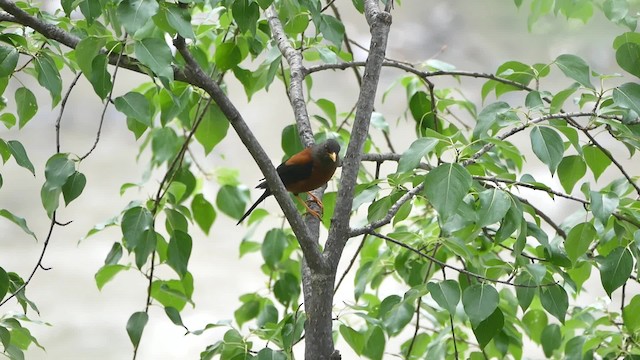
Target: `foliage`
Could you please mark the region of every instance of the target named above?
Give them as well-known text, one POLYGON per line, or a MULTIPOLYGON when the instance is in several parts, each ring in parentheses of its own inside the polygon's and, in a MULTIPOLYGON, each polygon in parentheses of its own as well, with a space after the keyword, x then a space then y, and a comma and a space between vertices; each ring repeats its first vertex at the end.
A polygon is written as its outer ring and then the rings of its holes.
MULTIPOLYGON (((524 346, 537 346, 550 358, 640 358, 640 294, 627 294, 627 286, 637 285, 640 253, 640 190, 635 169, 624 168, 610 144, 623 145, 635 162, 640 144, 640 37, 636 32, 638 2, 631 0, 514 0, 516 6, 529 9, 529 29, 544 16, 560 16, 586 23, 599 12, 621 29, 611 45, 623 75, 599 73, 577 55, 565 54, 530 65, 509 59, 490 74, 463 71, 437 60, 414 65, 387 59, 380 65, 405 71, 391 90, 406 94, 405 112, 396 127, 415 127, 415 139, 396 154, 393 144, 395 130, 381 113, 373 112, 376 81, 371 96, 354 55, 338 7, 354 6, 372 25, 373 38, 385 32, 385 12, 403 11, 400 3, 381 9, 371 0, 323 4, 316 0, 101 0, 61 1, 61 11, 47 13, 34 4, 0 0, 0 92, 4 92, 0 122, 24 133, 43 103, 21 79, 30 75, 48 92, 62 119, 69 93, 80 78, 88 81, 105 108, 114 105, 150 161, 140 166, 162 173, 153 196, 131 203, 110 221, 89 231, 88 237, 108 227, 119 227, 123 237, 115 240, 95 278, 99 290, 123 272, 137 272, 147 280, 147 300, 123 325, 137 354, 152 304, 162 306, 168 319, 194 337, 217 327, 225 327, 224 336, 201 351, 201 359, 291 359, 298 343, 314 343, 312 328, 319 317, 337 317, 332 326, 337 349, 375 360, 392 353, 404 358, 523 358, 524 346), (288 86, 297 121, 281 131, 284 154, 292 155, 310 142, 308 107, 319 110, 312 118, 317 140, 335 136, 348 149, 339 191, 346 191, 350 168, 359 181, 353 193, 325 193, 322 225, 330 231, 323 254, 300 233, 319 224, 308 218, 308 228, 298 227, 284 197, 275 193, 293 227, 271 227, 267 212, 256 211, 247 222, 263 242, 242 241, 240 255, 260 252, 269 291, 243 294, 230 324, 214 319, 203 329, 191 330, 180 315, 186 306, 194 306, 192 294, 199 281, 190 273, 193 231, 211 232, 219 216, 241 217, 250 195, 233 169, 219 173, 216 199, 207 198, 202 190, 203 178, 188 150, 199 146, 208 155, 234 127, 274 187, 273 167, 262 167, 261 148, 222 89, 226 77, 239 79, 249 99, 279 80, 288 86), (332 99, 314 97, 313 79, 327 71, 354 69, 365 95, 352 110, 338 108, 332 99), (347 238, 361 237, 358 250, 345 273, 354 271, 353 298, 333 299, 345 276, 336 270, 347 238), (597 278, 615 305, 581 304, 576 301, 589 277, 597 278), (483 78, 478 104, 457 89, 438 86, 441 78, 483 78), (120 94, 114 93, 114 83, 129 70, 149 75, 149 81, 120 94), (558 216, 536 206, 538 196, 575 209, 572 215, 558 216), (344 209, 365 226, 340 232, 338 210, 344 209), (333 306, 333 313, 323 313, 304 303, 304 290, 333 306), (328 288, 302 288, 309 272, 331 278, 328 288), (529 171, 539 160, 560 185, 537 180, 529 171), (378 172, 382 162, 397 162, 396 171, 386 174, 378 172), (561 91, 551 90, 548 84, 552 78, 566 84, 561 91), (358 129, 371 121, 370 137, 358 129), (375 173, 359 161, 378 163, 375 173), (404 290, 387 295, 386 284, 404 290), (75 74, 73 81, 62 77, 63 70, 75 74), (475 122, 471 129, 460 118, 475 122), (304 102, 303 82, 309 97, 304 102)), ((85 154, 52 153, 43 170, 35 168, 20 140, 0 139, 3 170, 19 166, 34 175, 44 172, 40 198, 52 225, 43 242, 43 255, 58 224, 55 214, 80 196, 89 183, 80 166, 99 143, 100 129, 92 148, 85 154)), ((42 265, 39 261, 27 278, 0 266, 0 305, 16 300, 24 314, 5 313, 0 320, 0 342, 7 357, 19 360, 30 345, 40 346, 26 326, 38 306, 27 297, 30 281, 42 265)), ((34 237, 25 219, 5 208, 0 215, 34 237)), ((123 184, 121 192, 157 181, 146 178, 140 184, 123 184)), ((384 43, 372 41, 370 52, 385 51, 384 43)), ((366 71, 375 67, 372 55, 366 71)))

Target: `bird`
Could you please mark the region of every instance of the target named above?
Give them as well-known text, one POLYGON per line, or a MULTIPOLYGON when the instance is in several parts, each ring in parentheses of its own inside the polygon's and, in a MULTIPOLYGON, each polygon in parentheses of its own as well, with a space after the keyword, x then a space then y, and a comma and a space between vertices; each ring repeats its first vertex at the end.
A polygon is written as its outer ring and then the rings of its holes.
MULTIPOLYGON (((318 205, 322 208, 322 202, 314 195, 309 192, 324 185, 332 178, 339 163, 340 144, 334 139, 329 139, 324 142, 308 147, 294 155, 279 165, 276 169, 278 174, 286 189, 295 195, 298 200, 302 202, 308 212, 320 219, 319 213, 309 208, 303 200, 299 197, 299 193, 307 192, 318 205)), ((236 225, 240 224, 259 204, 272 194, 267 183, 264 179, 255 187, 258 189, 264 189, 264 192, 239 220, 236 225)))

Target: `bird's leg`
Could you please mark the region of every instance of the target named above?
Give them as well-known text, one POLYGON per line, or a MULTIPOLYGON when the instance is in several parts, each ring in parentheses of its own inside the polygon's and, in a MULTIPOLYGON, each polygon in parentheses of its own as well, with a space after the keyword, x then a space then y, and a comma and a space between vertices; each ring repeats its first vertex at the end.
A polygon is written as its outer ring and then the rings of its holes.
POLYGON ((321 217, 317 211, 311 209, 306 203, 306 202, 301 199, 297 193, 295 196, 300 202, 306 208, 307 212, 311 214, 319 219, 321 219, 321 217))
POLYGON ((322 209, 323 209, 323 205, 322 201, 311 192, 310 191, 306 193, 312 198, 312 200, 322 209))

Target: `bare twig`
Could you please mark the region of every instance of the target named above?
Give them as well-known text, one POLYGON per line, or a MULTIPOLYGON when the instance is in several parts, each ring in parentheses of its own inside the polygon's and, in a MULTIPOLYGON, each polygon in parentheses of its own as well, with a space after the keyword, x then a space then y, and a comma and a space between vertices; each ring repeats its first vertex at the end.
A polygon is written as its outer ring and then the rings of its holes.
POLYGON ((37 262, 26 281, 17 289, 3 300, 0 303, 0 307, 6 303, 13 298, 19 293, 25 289, 31 281, 39 268, 44 270, 48 270, 51 268, 45 268, 42 264, 43 259, 49 244, 56 222, 56 213, 54 210, 51 220, 47 236, 44 242, 43 247, 37 262))
POLYGON ((74 88, 82 73, 79 72, 74 78, 71 83, 67 91, 60 104, 60 111, 57 119, 55 123, 56 143, 56 151, 58 154, 61 150, 60 143, 60 131, 63 114, 66 108, 66 104, 68 100, 72 90, 74 88))
POLYGON ((350 261, 349 264, 341 276, 334 288, 334 294, 336 293, 346 276, 349 272, 355 263, 363 247, 368 236, 368 234, 365 234, 358 247, 356 251, 350 261))

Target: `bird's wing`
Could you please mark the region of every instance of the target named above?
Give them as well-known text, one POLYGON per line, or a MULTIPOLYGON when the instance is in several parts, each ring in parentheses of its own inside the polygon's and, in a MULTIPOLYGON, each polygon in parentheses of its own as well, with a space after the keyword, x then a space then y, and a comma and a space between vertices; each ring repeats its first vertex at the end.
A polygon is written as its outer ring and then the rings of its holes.
POLYGON ((312 149, 308 148, 294 155, 277 167, 277 171, 286 188, 290 185, 309 178, 311 176, 313 165, 313 160, 311 150, 312 149))

